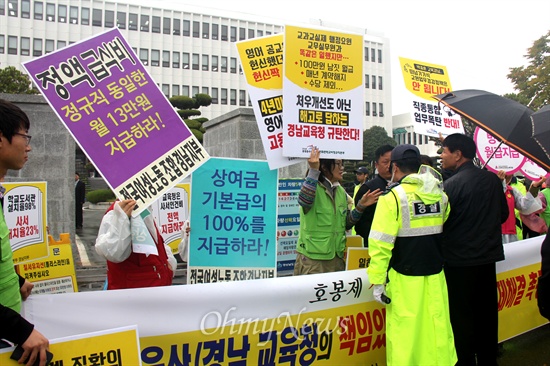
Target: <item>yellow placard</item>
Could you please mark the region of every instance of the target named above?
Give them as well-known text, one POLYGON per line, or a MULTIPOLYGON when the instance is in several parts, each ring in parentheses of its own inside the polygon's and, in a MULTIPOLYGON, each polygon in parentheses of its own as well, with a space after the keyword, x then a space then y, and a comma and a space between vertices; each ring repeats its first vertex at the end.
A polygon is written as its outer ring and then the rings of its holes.
POLYGON ((361 248, 353 247, 348 247, 347 250, 346 266, 346 270, 362 269, 366 269, 370 261, 370 256, 367 248, 359 247, 361 248))
POLYGON ((429 101, 434 102, 433 95, 446 93, 452 90, 449 76, 445 66, 437 65, 410 59, 400 57, 400 63, 406 88, 415 95, 429 101))
POLYGON ((283 50, 283 34, 272 35, 274 36, 261 37, 236 43, 239 54, 243 71, 249 85, 259 88, 270 90, 282 88, 283 50))
POLYGON ((285 26, 285 76, 296 85, 304 89, 321 93, 338 93, 350 91, 362 85, 363 79, 363 36, 358 34, 342 33, 328 30, 305 28, 293 26, 285 26))
POLYGON ((50 294, 61 293, 78 292, 73 254, 69 234, 64 233, 60 235, 60 240, 56 242, 50 235, 49 238, 50 243, 49 248, 49 256, 39 260, 17 265, 16 270, 20 275, 34 284, 33 294, 50 294))

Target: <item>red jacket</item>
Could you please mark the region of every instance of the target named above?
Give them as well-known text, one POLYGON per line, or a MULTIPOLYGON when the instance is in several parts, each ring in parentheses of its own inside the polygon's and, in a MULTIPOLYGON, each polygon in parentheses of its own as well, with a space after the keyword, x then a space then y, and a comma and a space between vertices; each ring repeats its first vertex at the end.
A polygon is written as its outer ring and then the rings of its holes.
MULTIPOLYGON (((172 284, 173 273, 168 264, 168 257, 166 253, 163 239, 155 225, 157 237, 155 241, 159 255, 151 255, 147 256, 144 254, 132 252, 129 258, 120 263, 114 263, 107 260, 107 268, 108 290, 134 288, 164 286, 168 286, 172 284)), ((114 207, 115 202, 106 212, 111 211, 114 207)))
POLYGON ((516 227, 515 206, 515 199, 513 194, 513 190, 511 186, 507 185, 506 188, 505 194, 509 212, 508 218, 506 220, 502 225, 502 234, 517 234, 516 227))

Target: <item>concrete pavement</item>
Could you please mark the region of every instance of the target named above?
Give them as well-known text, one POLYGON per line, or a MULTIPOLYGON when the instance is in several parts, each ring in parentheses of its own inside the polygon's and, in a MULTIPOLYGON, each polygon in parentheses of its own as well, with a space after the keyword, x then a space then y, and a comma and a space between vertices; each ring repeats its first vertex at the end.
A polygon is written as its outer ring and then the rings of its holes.
MULTIPOLYGON (((76 231, 76 244, 73 251, 77 265, 77 280, 80 291, 90 291, 101 290, 105 279, 106 268, 105 260, 96 254, 94 247, 100 223, 107 206, 93 208, 85 207, 83 216, 84 220, 82 229, 76 231)), ((550 366, 550 323, 503 343, 503 353, 498 361, 500 366, 550 366)), ((176 275, 175 284, 185 284, 185 276, 186 266, 182 263, 178 263, 178 269, 176 275)))

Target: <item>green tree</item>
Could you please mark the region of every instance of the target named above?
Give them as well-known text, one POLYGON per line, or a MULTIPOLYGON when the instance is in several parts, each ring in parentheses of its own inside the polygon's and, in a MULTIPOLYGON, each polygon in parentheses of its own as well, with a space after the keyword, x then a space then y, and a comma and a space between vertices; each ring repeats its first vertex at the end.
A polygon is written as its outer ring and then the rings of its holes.
POLYGON ((527 66, 523 66, 510 68, 510 73, 506 76, 512 82, 517 93, 506 94, 505 97, 515 100, 524 105, 529 106, 532 110, 537 110, 543 106, 550 103, 550 30, 548 33, 535 41, 532 46, 527 50, 528 52, 525 56, 529 62, 527 66))
POLYGON ((212 102, 212 98, 207 94, 197 94, 193 97, 181 96, 174 96, 169 99, 170 103, 176 108, 178 113, 184 122, 195 136, 202 144, 203 140, 203 136, 206 131, 202 124, 209 120, 206 118, 190 118, 193 117, 201 116, 201 112, 198 110, 201 106, 206 107, 210 106, 212 102))
POLYGON ((0 93, 17 94, 38 94, 39 92, 31 83, 27 75, 24 74, 12 66, 5 67, 7 68, 0 69, 0 93))

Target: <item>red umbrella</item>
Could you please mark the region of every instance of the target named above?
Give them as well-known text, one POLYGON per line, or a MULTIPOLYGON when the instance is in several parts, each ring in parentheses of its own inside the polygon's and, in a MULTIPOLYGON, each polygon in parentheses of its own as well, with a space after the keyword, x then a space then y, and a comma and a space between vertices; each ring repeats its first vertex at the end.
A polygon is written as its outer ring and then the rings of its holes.
POLYGON ((532 110, 513 100, 482 90, 459 90, 433 96, 437 100, 500 140, 529 158, 543 168, 550 170, 550 158, 532 137, 532 127, 531 120, 532 110))

